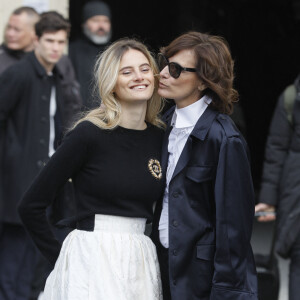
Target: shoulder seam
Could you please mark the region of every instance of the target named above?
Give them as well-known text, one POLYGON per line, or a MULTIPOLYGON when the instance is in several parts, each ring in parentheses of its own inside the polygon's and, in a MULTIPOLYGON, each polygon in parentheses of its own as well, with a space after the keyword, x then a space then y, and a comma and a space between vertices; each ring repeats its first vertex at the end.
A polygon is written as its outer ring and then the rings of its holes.
POLYGON ((225 134, 228 138, 235 137, 239 137, 240 135, 240 133, 232 128, 233 127, 229 126, 227 118, 223 115, 220 115, 216 118, 218 122, 219 122, 223 129, 225 133, 225 134))

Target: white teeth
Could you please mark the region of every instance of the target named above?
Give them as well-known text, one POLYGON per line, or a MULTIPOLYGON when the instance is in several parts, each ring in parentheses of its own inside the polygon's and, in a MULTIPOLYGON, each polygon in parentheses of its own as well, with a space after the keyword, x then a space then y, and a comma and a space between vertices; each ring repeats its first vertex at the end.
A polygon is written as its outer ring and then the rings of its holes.
POLYGON ((147 87, 144 85, 138 85, 140 86, 135 86, 131 89, 140 90, 144 89, 147 87))

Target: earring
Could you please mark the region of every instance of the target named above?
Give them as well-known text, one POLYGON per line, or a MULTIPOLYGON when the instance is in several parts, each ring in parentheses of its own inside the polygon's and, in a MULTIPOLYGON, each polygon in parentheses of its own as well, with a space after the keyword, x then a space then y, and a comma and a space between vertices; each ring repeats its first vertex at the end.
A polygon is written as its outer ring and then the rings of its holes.
POLYGON ((205 90, 205 84, 204 83, 200 83, 199 87, 198 85, 198 90, 201 91, 205 90))

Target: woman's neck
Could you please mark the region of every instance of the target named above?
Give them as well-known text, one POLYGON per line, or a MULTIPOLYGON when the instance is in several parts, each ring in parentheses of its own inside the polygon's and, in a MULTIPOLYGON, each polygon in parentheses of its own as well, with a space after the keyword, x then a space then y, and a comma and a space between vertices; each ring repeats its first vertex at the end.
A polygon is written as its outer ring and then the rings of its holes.
POLYGON ((147 107, 147 103, 146 101, 143 105, 139 104, 140 105, 130 104, 126 104, 122 103, 122 105, 121 120, 119 125, 125 128, 139 130, 144 130, 147 126, 145 122, 145 119, 147 107))

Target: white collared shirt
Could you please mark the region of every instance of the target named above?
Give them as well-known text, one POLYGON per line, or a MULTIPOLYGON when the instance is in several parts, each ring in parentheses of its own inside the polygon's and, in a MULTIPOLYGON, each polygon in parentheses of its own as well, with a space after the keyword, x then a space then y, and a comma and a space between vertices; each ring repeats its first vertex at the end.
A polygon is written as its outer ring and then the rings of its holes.
POLYGON ((160 242, 165 248, 169 248, 169 226, 168 205, 169 197, 168 199, 169 188, 169 184, 180 156, 188 138, 197 122, 204 112, 208 105, 212 100, 206 96, 203 96, 202 98, 190 105, 180 109, 176 108, 171 121, 171 125, 173 128, 169 136, 168 150, 169 154, 167 171, 166 176, 166 184, 163 201, 163 206, 161 215, 159 223, 159 230, 160 242))
POLYGON ((50 117, 50 124, 49 143, 49 157, 50 157, 54 154, 55 150, 54 151, 55 132, 55 116, 57 108, 56 103, 56 90, 54 86, 51 88, 50 105, 49 115, 50 117))

